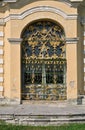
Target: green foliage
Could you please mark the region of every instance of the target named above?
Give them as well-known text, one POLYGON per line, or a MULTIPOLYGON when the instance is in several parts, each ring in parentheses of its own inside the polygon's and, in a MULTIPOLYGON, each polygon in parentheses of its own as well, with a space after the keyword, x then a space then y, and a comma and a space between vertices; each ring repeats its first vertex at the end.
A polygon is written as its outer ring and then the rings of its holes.
POLYGON ((0 125, 6 125, 6 122, 5 121, 0 119, 0 125))
POLYGON ((0 130, 85 130, 85 124, 72 124, 57 126, 22 126, 12 125, 8 125, 4 124, 5 125, 1 124, 3 125, 0 125, 0 130))

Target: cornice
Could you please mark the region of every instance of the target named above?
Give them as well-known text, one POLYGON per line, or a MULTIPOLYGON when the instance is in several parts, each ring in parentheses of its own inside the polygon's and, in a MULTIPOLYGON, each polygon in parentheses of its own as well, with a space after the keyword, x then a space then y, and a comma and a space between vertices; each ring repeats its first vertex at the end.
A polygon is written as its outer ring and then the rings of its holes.
MULTIPOLYGON (((57 1, 63 2, 69 5, 70 6, 77 6, 82 2, 84 1, 82 0, 55 0, 57 1)), ((16 3, 21 0, 2 0, 1 2, 2 4, 0 5, 4 6, 8 3, 16 3)), ((34 1, 38 1, 40 0, 36 0, 34 1)), ((31 2, 31 0, 28 1, 31 2)), ((23 2, 23 1, 22 0, 22 2, 23 2)), ((53 0, 53 1, 54 1, 54 0, 53 0)))
POLYGON ((19 0, 1 0, 0 3, 0 7, 4 7, 5 6, 9 3, 15 3, 19 0))

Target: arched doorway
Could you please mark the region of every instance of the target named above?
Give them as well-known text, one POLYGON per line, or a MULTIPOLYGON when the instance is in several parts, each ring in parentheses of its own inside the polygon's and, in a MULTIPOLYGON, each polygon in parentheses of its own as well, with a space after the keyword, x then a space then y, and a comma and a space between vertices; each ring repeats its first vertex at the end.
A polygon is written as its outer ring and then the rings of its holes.
POLYGON ((21 47, 22 53, 21 59, 22 63, 22 99, 35 100, 57 100, 66 99, 66 53, 65 34, 63 28, 58 24, 54 22, 45 20, 40 20, 42 21, 36 21, 28 25, 23 31, 21 36, 23 40, 22 43, 21 47))

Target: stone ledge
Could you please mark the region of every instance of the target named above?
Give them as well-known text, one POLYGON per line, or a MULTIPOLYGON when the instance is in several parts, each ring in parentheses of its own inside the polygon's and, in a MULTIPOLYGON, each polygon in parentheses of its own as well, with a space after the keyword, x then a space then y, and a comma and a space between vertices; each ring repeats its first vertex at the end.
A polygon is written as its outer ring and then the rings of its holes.
POLYGON ((80 38, 77 37, 73 38, 66 38, 66 43, 69 44, 73 44, 78 43, 79 39, 80 38))
POLYGON ((11 43, 18 44, 16 43, 21 43, 22 41, 22 39, 20 38, 8 38, 8 41, 11 43))

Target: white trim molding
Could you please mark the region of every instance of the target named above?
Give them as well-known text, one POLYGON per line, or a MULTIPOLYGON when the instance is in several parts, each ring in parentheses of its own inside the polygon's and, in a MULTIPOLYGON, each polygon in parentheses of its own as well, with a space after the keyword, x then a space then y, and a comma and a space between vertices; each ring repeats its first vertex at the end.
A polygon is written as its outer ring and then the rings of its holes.
POLYGON ((4 63, 3 59, 0 59, 0 64, 3 64, 4 63))
POLYGON ((68 14, 61 10, 57 8, 49 6, 39 6, 26 10, 19 14, 11 14, 6 17, 2 19, 0 19, 1 23, 3 20, 3 23, 8 21, 12 19, 16 19, 19 20, 23 19, 29 15, 34 14, 32 13, 43 12, 49 12, 57 14, 61 16, 65 19, 73 20, 77 19, 78 15, 79 14, 68 14))
POLYGON ((66 38, 66 43, 69 44, 73 44, 78 43, 79 39, 78 37, 74 38, 66 38))
POLYGON ((2 67, 1 69, 0 67, 0 74, 4 72, 2 67))
POLYGON ((2 76, 1 78, 0 76, 0 82, 3 82, 4 81, 2 76))
POLYGON ((0 32, 0 37, 3 37, 4 35, 4 34, 1 30, 0 32))
POLYGON ((4 89, 3 86, 0 86, 0 92, 3 92, 4 89))
POLYGON ((4 51, 3 53, 3 49, 0 49, 0 55, 3 55, 4 51))
POLYGON ((22 39, 20 38, 8 38, 8 41, 11 43, 17 44, 22 42, 22 39))
POLYGON ((0 46, 3 46, 4 44, 4 42, 2 41, 0 41, 0 46))

